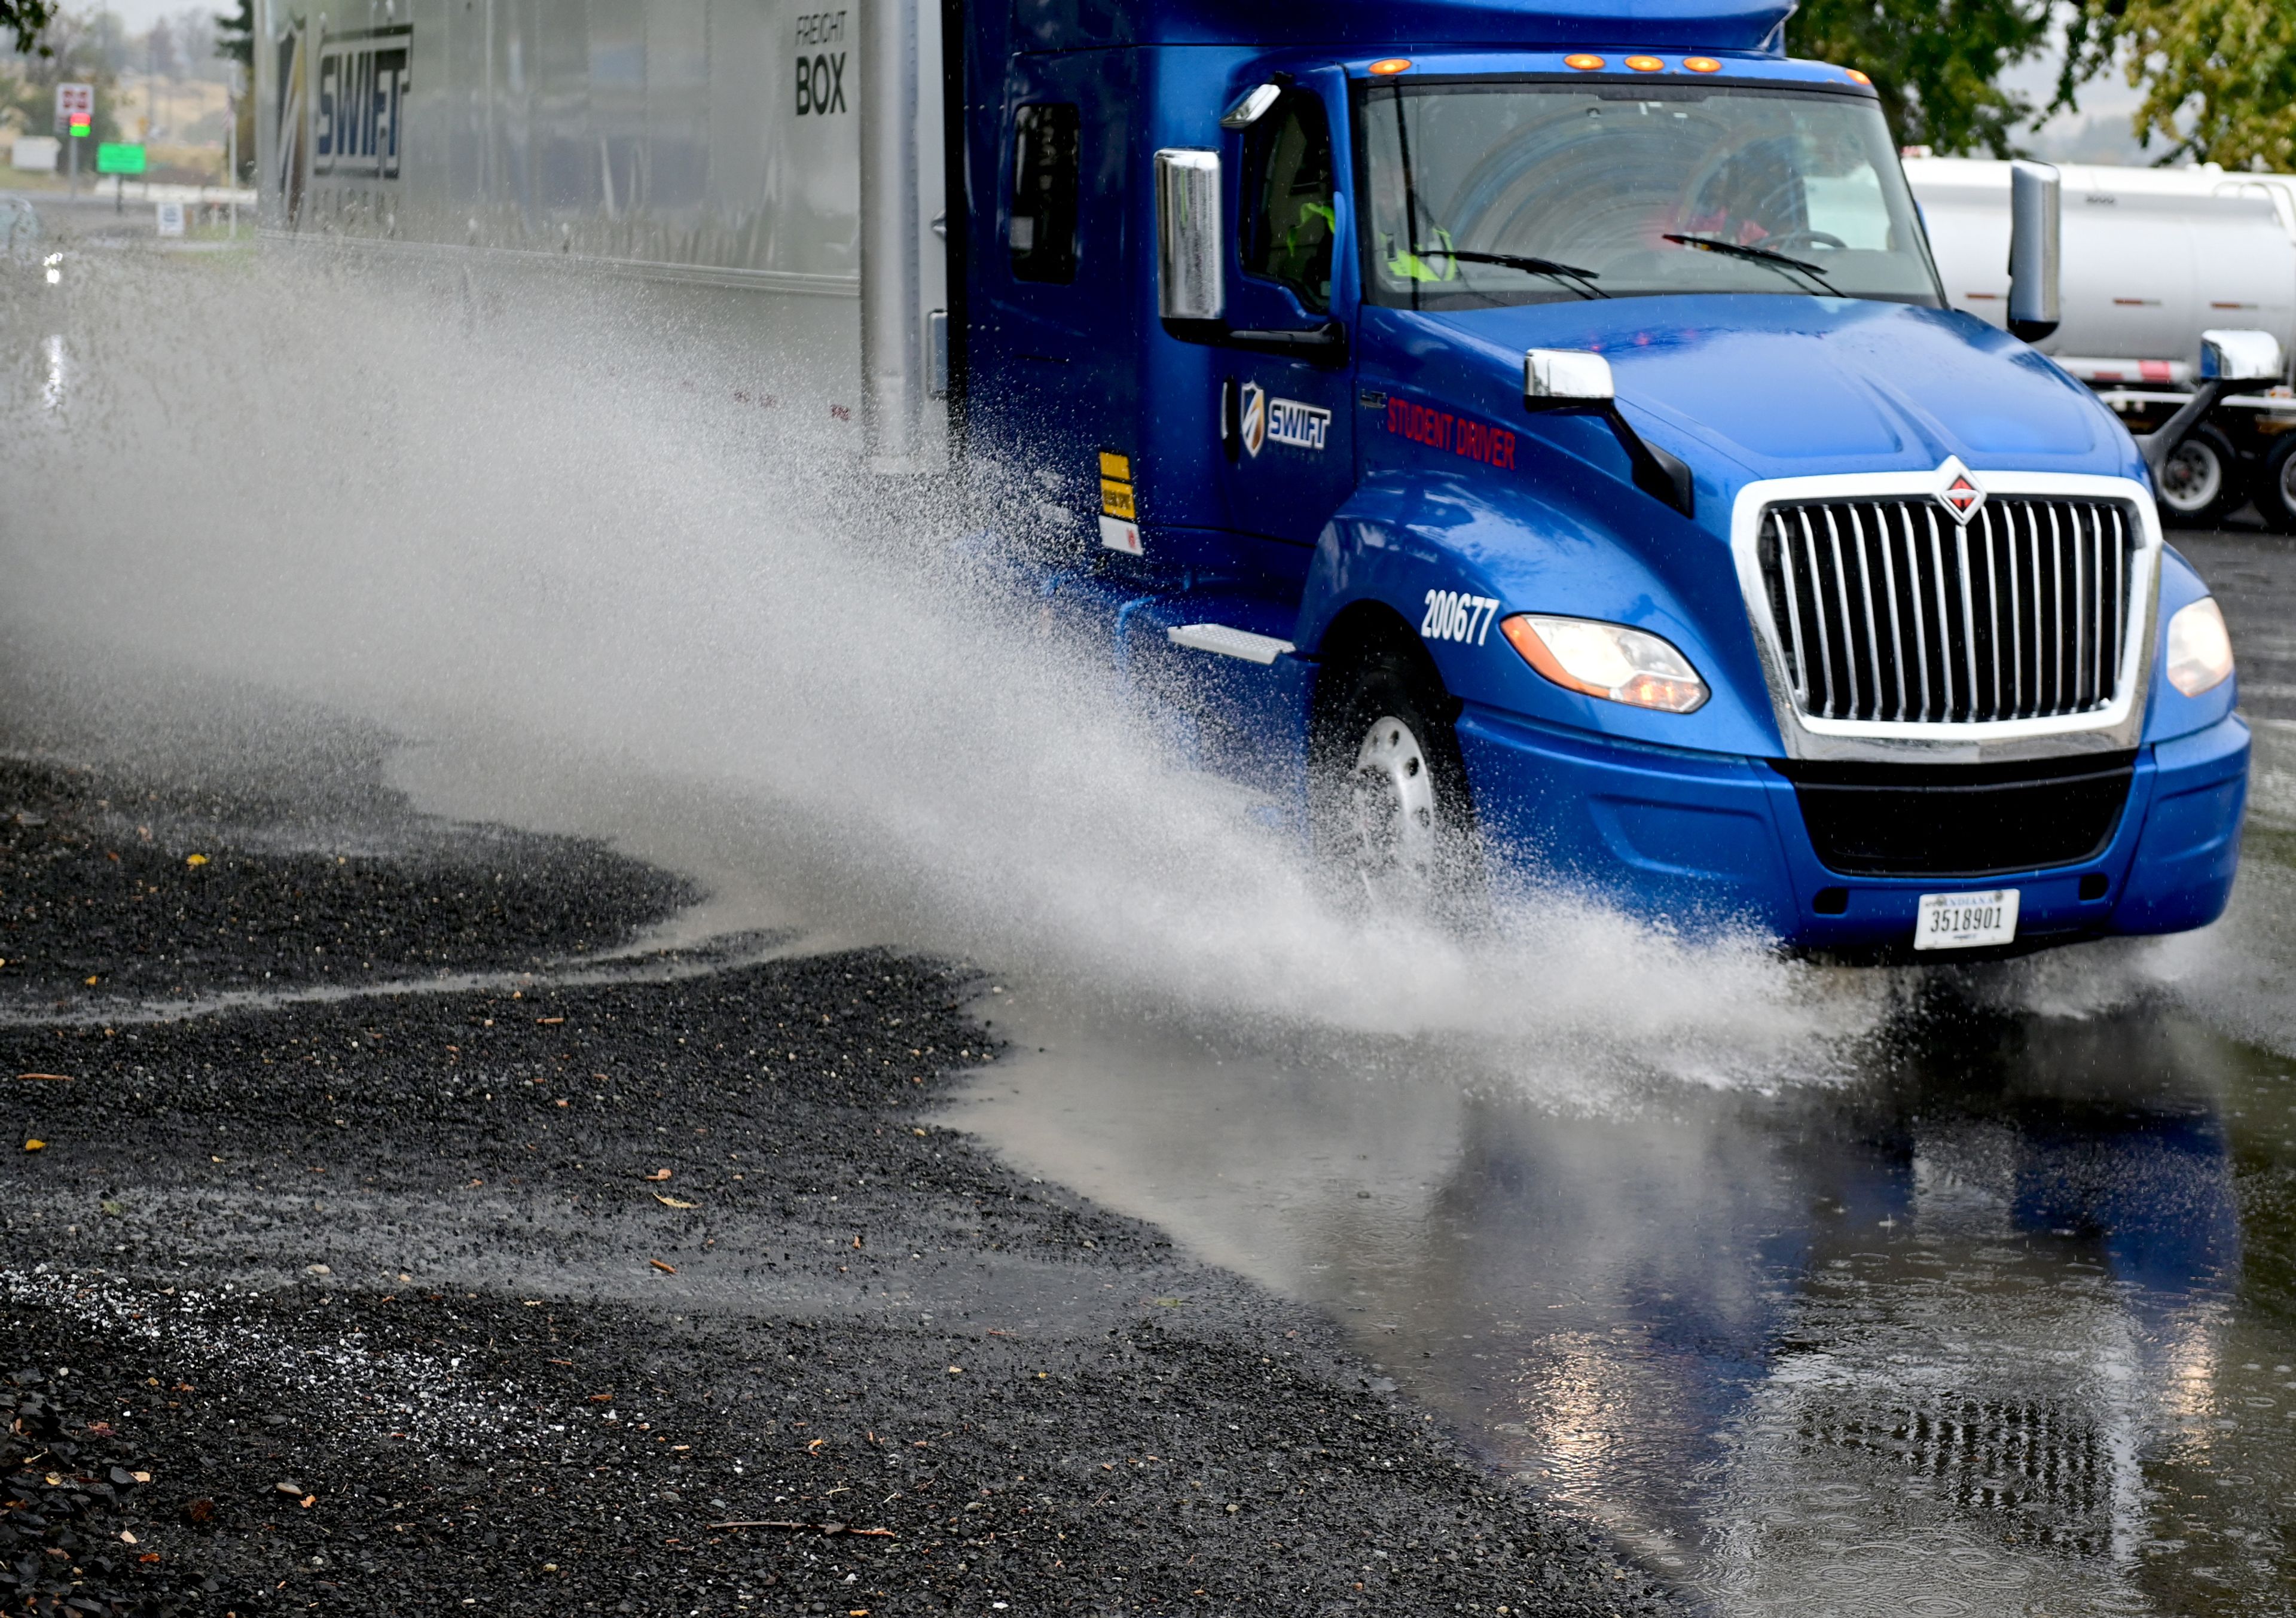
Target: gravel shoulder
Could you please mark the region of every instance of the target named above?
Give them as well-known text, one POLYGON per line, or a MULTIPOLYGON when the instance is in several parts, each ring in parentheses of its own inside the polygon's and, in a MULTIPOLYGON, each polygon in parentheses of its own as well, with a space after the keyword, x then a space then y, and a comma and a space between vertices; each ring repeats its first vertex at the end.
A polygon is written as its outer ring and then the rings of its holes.
POLYGON ((871 952, 779 957, 764 940, 701 954, 646 952, 635 940, 691 896, 676 882, 582 843, 421 822, 384 801, 315 827, 272 801, 171 802, 165 792, 20 760, 0 762, 0 1048, 8 1134, 0 1138, 0 1388, 19 1417, 0 1441, 0 1596, 12 1610, 134 1613, 1607 1614, 1667 1610, 1666 1597, 1587 1531, 1499 1481, 1342 1350, 1320 1317, 1176 1254, 1159 1232, 1008 1170, 930 1116, 964 1072, 996 1057, 995 1032, 963 1009, 986 984, 955 967, 871 952))

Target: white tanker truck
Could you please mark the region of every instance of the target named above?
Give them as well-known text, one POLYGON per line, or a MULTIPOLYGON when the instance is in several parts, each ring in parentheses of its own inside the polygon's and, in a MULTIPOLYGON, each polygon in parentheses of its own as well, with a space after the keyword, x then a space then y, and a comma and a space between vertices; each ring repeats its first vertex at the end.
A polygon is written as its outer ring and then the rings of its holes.
MULTIPOLYGON (((2296 177, 2229 172, 2214 166, 2177 168, 2061 165, 2062 324, 2037 347, 2095 389, 2137 435, 2162 431, 2203 382, 2203 333, 2230 328, 2268 333, 2284 357, 2296 351, 2296 177)), ((2269 525, 2296 533, 2296 398, 2285 386, 2213 398, 2154 469, 2163 521, 2183 527, 2211 526, 2251 500, 2269 525)), ((2007 322, 2011 162, 1912 156, 1905 163, 1951 305, 1998 326, 2007 322)))

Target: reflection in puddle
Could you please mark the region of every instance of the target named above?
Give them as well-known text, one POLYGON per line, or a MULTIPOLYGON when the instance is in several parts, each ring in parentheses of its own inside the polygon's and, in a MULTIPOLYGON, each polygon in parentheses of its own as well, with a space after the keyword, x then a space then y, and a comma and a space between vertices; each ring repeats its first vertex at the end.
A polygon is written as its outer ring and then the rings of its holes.
POLYGON ((51 412, 62 409, 67 400, 67 348, 63 336, 52 334, 43 339, 38 350, 42 378, 39 396, 42 407, 51 412))
POLYGON ((2287 1422, 2296 1409, 2289 1287, 2296 1273, 2296 1113, 2284 1064, 2158 1007, 2068 1017, 1997 1008, 1936 986, 1879 1039, 1855 1084, 1774 1092, 1656 1089, 1600 1116, 1543 1104, 1538 1085, 1486 1059, 1358 1043, 1309 1051, 1243 1035, 1055 1012, 1020 985, 997 1003, 1024 1054, 984 1075, 961 1118, 1017 1162, 1167 1226, 1198 1253, 1332 1310, 1379 1369, 1451 1417, 1500 1464, 1595 1517, 1722 1612, 1757 1614, 2247 1613, 2285 1610, 2296 1593, 2279 1527, 2296 1503, 2287 1422))

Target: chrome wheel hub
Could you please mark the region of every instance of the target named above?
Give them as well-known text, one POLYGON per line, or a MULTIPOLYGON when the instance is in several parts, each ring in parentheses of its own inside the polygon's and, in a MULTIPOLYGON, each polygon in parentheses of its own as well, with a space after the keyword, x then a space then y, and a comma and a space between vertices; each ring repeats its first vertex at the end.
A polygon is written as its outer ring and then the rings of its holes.
POLYGON ((1438 806, 1434 784, 1422 743, 1406 721, 1383 715, 1368 727, 1359 746, 1349 782, 1349 807, 1359 872, 1372 891, 1396 895, 1424 891, 1433 883, 1439 853, 1438 806))
POLYGON ((2207 444, 2186 440, 2161 469, 2160 486, 2163 500, 2180 512, 2196 512, 2213 503, 2223 487, 2224 471, 2217 453, 2207 444))

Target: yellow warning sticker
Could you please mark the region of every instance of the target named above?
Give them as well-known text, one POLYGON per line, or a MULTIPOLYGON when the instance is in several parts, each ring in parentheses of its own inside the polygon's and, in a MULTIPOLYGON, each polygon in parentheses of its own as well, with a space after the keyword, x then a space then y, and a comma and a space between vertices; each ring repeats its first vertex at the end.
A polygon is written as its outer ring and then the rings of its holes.
POLYGON ((1105 479, 1129 481, 1132 477, 1128 456, 1103 451, 1098 456, 1101 475, 1105 479))
POLYGON ((1104 477, 1100 483, 1104 514, 1130 521, 1136 517, 1133 485, 1104 477))

